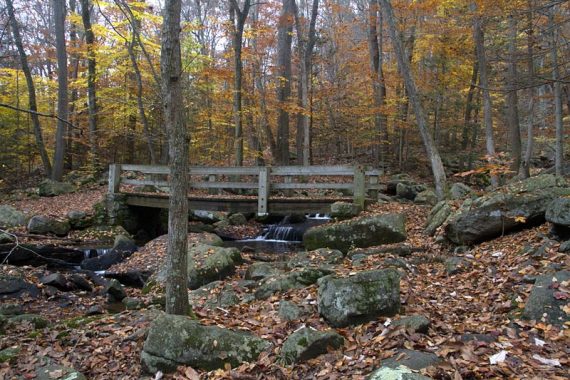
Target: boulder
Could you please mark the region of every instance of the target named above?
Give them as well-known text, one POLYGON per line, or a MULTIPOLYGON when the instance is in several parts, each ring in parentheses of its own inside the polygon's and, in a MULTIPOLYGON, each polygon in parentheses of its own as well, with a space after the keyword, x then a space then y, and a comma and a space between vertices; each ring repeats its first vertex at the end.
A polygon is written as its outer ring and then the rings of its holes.
POLYGON ((133 271, 119 272, 105 272, 104 277, 107 278, 113 278, 117 280, 125 286, 137 288, 143 288, 151 276, 152 272, 150 271, 145 271, 131 270, 133 271))
POLYGON ((179 365, 185 365, 198 369, 211 370, 222 368, 228 363, 234 368, 244 362, 255 361, 261 352, 269 348, 270 343, 247 332, 235 331, 214 326, 206 326, 183 316, 162 314, 154 320, 149 329, 148 336, 144 344, 141 360, 143 369, 154 374, 159 371, 168 372, 174 372, 179 365))
POLYGON ((540 175, 509 185, 490 194, 479 198, 472 203, 470 209, 463 208, 455 215, 451 217, 445 229, 446 237, 455 244, 468 245, 492 239, 506 233, 538 224, 544 222, 547 207, 553 199, 566 195, 570 195, 570 188, 564 178, 550 175, 540 175))
POLYGON ((546 220, 554 225, 554 229, 556 234, 565 238, 570 237, 570 198, 558 198, 551 202, 548 206, 546 210, 545 217, 546 220))
POLYGON ((449 197, 454 200, 461 199, 465 198, 475 193, 474 192, 469 186, 468 186, 462 183, 453 183, 449 191, 449 197))
POLYGON ((382 367, 376 370, 367 377, 367 380, 428 380, 432 379, 430 378, 414 372, 409 368, 403 365, 394 368, 390 367, 382 367))
POLYGON ((36 234, 54 234, 58 236, 63 236, 67 235, 70 230, 70 226, 69 222, 65 221, 60 221, 50 217, 42 215, 36 215, 31 218, 28 223, 27 228, 29 233, 36 234))
POLYGON ((122 262, 128 255, 122 252, 112 249, 111 251, 105 254, 96 257, 84 259, 80 265, 81 269, 93 271, 101 271, 105 270, 109 268, 115 264, 122 262))
POLYGON ((85 229, 91 226, 93 222, 92 218, 88 216, 85 212, 81 211, 73 210, 67 213, 67 217, 70 225, 72 229, 76 230, 80 230, 85 229))
POLYGON ((286 321, 290 321, 299 319, 302 315, 302 310, 295 304, 291 302, 285 300, 281 300, 279 304, 278 315, 280 319, 286 321))
POLYGON ((319 278, 331 274, 332 271, 324 269, 317 269, 310 268, 302 270, 296 271, 266 278, 261 282, 259 287, 255 292, 255 299, 265 299, 276 293, 286 291, 292 289, 297 289, 306 287, 316 283, 319 278))
POLYGON ((344 257, 343 253, 338 250, 325 248, 321 248, 308 252, 306 251, 301 251, 292 255, 286 264, 290 268, 294 268, 298 267, 303 268, 311 267, 320 268, 326 268, 331 269, 334 265, 342 263, 344 257))
POLYGON ((358 215, 360 210, 358 206, 352 203, 344 202, 336 202, 331 205, 331 217, 335 218, 339 220, 343 220, 352 218, 358 215))
POLYGON ((280 262, 273 263, 261 262, 257 262, 250 265, 246 271, 244 278, 247 280, 251 280, 258 281, 268 277, 280 274, 286 269, 285 263, 278 263, 280 262))
POLYGON ((0 228, 8 228, 22 226, 27 223, 27 218, 24 213, 21 212, 10 206, 6 205, 0 205, 0 228))
POLYGON ((564 324, 570 321, 570 315, 563 311, 563 307, 566 306, 568 294, 561 292, 557 289, 556 283, 561 283, 570 280, 570 271, 561 271, 547 275, 539 276, 536 280, 525 306, 523 313, 523 317, 527 319, 539 321, 545 320, 547 323, 559 326, 564 326, 564 324))
POLYGON ((55 379, 66 380, 86 380, 87 378, 81 373, 72 368, 54 364, 44 366, 36 369, 36 376, 33 378, 36 380, 51 380, 55 379))
POLYGON ((105 287, 105 293, 109 294, 110 301, 119 302, 123 300, 127 295, 122 284, 116 280, 115 279, 111 279, 105 287))
POLYGON ((456 256, 447 258, 444 262, 444 265, 446 273, 449 276, 457 274, 461 272, 470 266, 470 262, 466 259, 462 257, 456 256))
POLYGON ((133 239, 126 235, 120 234, 115 236, 113 245, 112 249, 119 252, 129 255, 133 253, 138 250, 138 248, 133 239))
POLYGON ((391 316, 397 314, 400 308, 400 277, 397 271, 393 269, 385 269, 360 272, 350 277, 342 278, 331 276, 324 277, 319 281, 318 298, 318 311, 332 326, 339 327, 367 322, 381 316, 391 316))
POLYGON ((428 235, 433 236, 438 228, 445 223, 445 222, 452 213, 452 209, 447 201, 441 201, 435 205, 430 212, 427 219, 424 231, 424 233, 428 235))
POLYGON ((9 316, 23 314, 23 309, 21 305, 16 303, 4 303, 0 304, 0 315, 9 316))
POLYGON ((570 240, 568 240, 566 241, 561 243, 559 247, 558 251, 562 253, 569 253, 570 251, 570 240))
POLYGON ((247 224, 247 218, 241 213, 233 213, 235 214, 231 214, 228 218, 228 222, 230 223, 230 225, 238 226, 247 224))
POLYGON ((45 197, 49 197, 73 192, 76 190, 72 184, 64 182, 59 182, 47 179, 40 183, 39 188, 39 195, 45 197))
POLYGON ((0 273, 0 299, 7 298, 16 298, 20 297, 23 293, 27 293, 32 296, 36 296, 39 294, 39 290, 33 285, 25 281, 23 277, 12 275, 4 274, 0 273))
POLYGON ((223 279, 233 273, 237 264, 242 263, 242 258, 238 249, 234 248, 226 248, 202 244, 198 244, 189 248, 188 269, 188 285, 190 289, 196 289, 201 286, 210 282, 223 279))
POLYGON ((285 364, 292 364, 305 361, 316 357, 327 352, 329 348, 336 349, 340 348, 344 343, 344 338, 334 331, 321 332, 309 327, 304 327, 291 334, 284 342, 281 351, 281 358, 285 364))
POLYGON ((402 183, 406 185, 413 185, 414 181, 407 174, 403 173, 399 174, 396 174, 391 176, 387 183, 386 188, 386 190, 387 194, 392 195, 396 195, 397 191, 397 184, 402 183))
POLYGON ((413 370, 420 370, 427 367, 438 364, 441 360, 436 354, 428 352, 405 349, 399 349, 394 356, 382 361, 382 367, 397 368, 402 365, 413 370))
POLYGON ((8 320, 9 323, 23 323, 23 322, 32 324, 36 329, 41 329, 46 327, 49 325, 49 321, 41 316, 36 314, 20 314, 10 317, 8 320))
POLYGON ((414 203, 419 204, 434 205, 436 204, 438 200, 437 196, 433 190, 427 189, 417 194, 414 199, 414 203))
POLYGON ((396 321, 394 321, 392 325, 396 327, 402 326, 408 331, 415 333, 427 333, 430 325, 430 321, 424 316, 420 315, 410 315, 412 316, 407 316, 400 319, 396 321))
POLYGON ((312 227, 303 236, 303 242, 306 249, 310 251, 319 248, 326 248, 337 249, 344 253, 348 252, 351 248, 364 247, 401 242, 406 239, 405 218, 402 214, 382 214, 384 215, 369 216, 361 217, 338 223, 312 227))
POLYGON ((409 200, 414 201, 417 195, 427 190, 427 187, 424 185, 412 183, 400 182, 396 186, 396 196, 400 198, 409 200))
POLYGON ((41 284, 48 286, 52 286, 60 290, 65 291, 70 290, 70 287, 65 278, 61 273, 54 273, 44 276, 39 280, 41 284))
POLYGON ((354 259, 356 255, 360 257, 371 256, 384 256, 389 254, 401 256, 403 257, 411 255, 414 252, 423 251, 425 248, 417 247, 413 247, 405 243, 400 244, 393 244, 379 247, 361 248, 357 248, 350 250, 347 254, 347 258, 354 259))

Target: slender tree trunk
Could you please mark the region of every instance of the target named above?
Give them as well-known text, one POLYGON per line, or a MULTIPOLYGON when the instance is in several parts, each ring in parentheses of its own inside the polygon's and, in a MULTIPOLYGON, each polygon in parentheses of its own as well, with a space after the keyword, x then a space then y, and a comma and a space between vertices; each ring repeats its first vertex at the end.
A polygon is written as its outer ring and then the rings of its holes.
POLYGON ((526 178, 530 177, 530 163, 532 158, 534 142, 534 129, 535 117, 534 113, 535 109, 536 89, 532 84, 535 78, 534 51, 534 45, 533 6, 533 0, 528 0, 527 23, 527 33, 528 75, 530 84, 529 89, 529 112, 527 128, 527 138, 525 154, 520 166, 519 175, 522 178, 526 178))
POLYGON ((552 78, 554 90, 554 97, 555 127, 556 133, 555 156, 555 171, 556 175, 563 175, 563 152, 564 136, 562 112, 561 85, 560 80, 560 74, 558 64, 558 27, 556 26, 554 21, 555 5, 552 5, 548 13, 551 42, 551 50, 552 78))
POLYGON ((291 93, 291 56, 292 34, 294 15, 294 0, 282 0, 282 9, 278 24, 277 71, 278 75, 277 98, 279 102, 277 136, 277 155, 276 159, 278 164, 285 165, 289 165, 289 114, 285 107, 291 93))
MULTIPOLYGON (((79 68, 79 58, 77 53, 78 49, 78 40, 76 24, 74 23, 70 23, 69 37, 70 43, 74 51, 71 55, 70 64, 71 69, 70 76, 70 80, 74 82, 77 81, 79 68)), ((69 126, 66 127, 66 146, 65 169, 69 170, 73 170, 74 165, 75 151, 74 136, 75 130, 69 126)), ((75 106, 78 98, 78 90, 76 86, 74 86, 71 91, 71 98, 69 104, 69 118, 71 123, 76 124, 75 110, 76 110, 75 106)), ((76 0, 69 0, 69 4, 70 12, 74 13, 77 12, 77 4, 76 0)))
POLYGON ((409 98, 415 113, 416 119, 425 148, 431 163, 432 171, 434 178, 436 193, 439 199, 445 198, 446 182, 446 177, 443 165, 438 150, 434 143, 428 128, 425 115, 416 85, 411 73, 411 69, 408 61, 400 38, 398 34, 393 10, 389 0, 380 0, 386 19, 388 25, 388 29, 402 76, 403 75, 409 98))
POLYGON ((233 105, 234 127, 234 138, 235 166, 243 166, 243 152, 244 144, 243 140, 242 89, 243 68, 242 53, 243 33, 245 24, 250 8, 250 0, 246 0, 242 10, 236 0, 230 0, 230 18, 232 25, 234 60, 234 88, 233 105))
MULTIPOLYGON (((38 112, 36 98, 35 86, 33 80, 26 53, 23 46, 19 25, 15 17, 15 13, 12 0, 6 0, 8 15, 12 32, 13 38, 19 54, 21 67, 25 77, 28 91, 28 101, 30 111, 38 112)), ((42 130, 38 114, 32 113, 30 115, 33 126, 35 141, 42 163, 46 176, 51 177, 52 168, 43 138, 42 130)))
POLYGON ((188 172, 188 144, 189 138, 183 117, 182 88, 182 73, 180 39, 180 26, 181 0, 165 0, 161 44, 161 68, 164 121, 169 136, 169 161, 171 192, 169 204, 167 262, 166 297, 166 313, 185 315, 190 311, 187 287, 188 275, 187 271, 188 249, 188 201, 187 194, 189 177, 188 172))
POLYGON ((521 156, 522 152, 518 106, 517 81, 518 77, 516 63, 516 51, 517 23, 512 13, 509 17, 509 35, 508 48, 509 52, 508 73, 508 89, 506 102, 507 104, 507 118, 509 127, 511 143, 511 160, 512 158, 511 170, 515 173, 519 173, 521 166, 521 156))
POLYGON ((59 181, 62 179, 65 153, 65 131, 67 126, 63 120, 68 120, 68 109, 69 105, 68 98, 68 84, 67 55, 65 37, 65 25, 66 7, 65 0, 53 0, 54 21, 56 42, 56 54, 58 66, 58 87, 57 114, 60 119, 57 123, 55 142, 55 151, 54 153, 52 179, 59 181))
POLYGON ((87 87, 88 103, 89 147, 89 158, 91 165, 95 168, 99 168, 99 162, 97 126, 98 111, 96 89, 96 76, 95 37, 92 28, 90 11, 91 7, 89 0, 80 0, 81 4, 81 12, 82 20, 85 32, 85 39, 87 50, 87 87))
MULTIPOLYGON (((479 66, 479 83, 482 88, 484 121, 485 126, 486 146, 487 154, 492 162, 496 155, 493 133, 492 110, 492 105, 489 87, 488 72, 488 68, 485 51, 484 42, 484 33, 480 16, 475 16, 473 30, 474 28, 474 39, 476 47, 477 59, 479 66)), ((499 183, 497 175, 491 172, 491 184, 493 187, 497 187, 499 183)), ((472 6, 473 10, 476 11, 475 6, 472 6)))

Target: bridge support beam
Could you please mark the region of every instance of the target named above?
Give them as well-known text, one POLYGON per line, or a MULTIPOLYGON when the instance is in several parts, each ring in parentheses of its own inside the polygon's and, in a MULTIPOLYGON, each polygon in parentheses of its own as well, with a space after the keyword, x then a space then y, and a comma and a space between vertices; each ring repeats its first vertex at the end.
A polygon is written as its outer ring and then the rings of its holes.
POLYGON ((365 206, 366 191, 365 172, 363 165, 358 165, 354 167, 354 174, 353 187, 354 185, 353 194, 353 201, 354 205, 358 207, 360 211, 364 210, 365 206))
POLYGON ((258 184, 258 208, 257 212, 258 216, 263 216, 268 215, 268 200, 269 196, 270 186, 269 178, 270 168, 266 167, 260 167, 258 178, 259 183, 258 184))

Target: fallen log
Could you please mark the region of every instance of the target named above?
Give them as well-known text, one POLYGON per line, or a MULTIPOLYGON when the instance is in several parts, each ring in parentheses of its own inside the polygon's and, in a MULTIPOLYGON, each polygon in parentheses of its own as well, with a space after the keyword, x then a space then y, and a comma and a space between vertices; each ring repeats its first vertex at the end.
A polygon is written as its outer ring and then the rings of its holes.
POLYGON ((51 245, 12 244, 0 244, 0 263, 20 266, 27 265, 34 266, 47 265, 71 267, 76 266, 84 259, 84 252, 79 250, 51 245))

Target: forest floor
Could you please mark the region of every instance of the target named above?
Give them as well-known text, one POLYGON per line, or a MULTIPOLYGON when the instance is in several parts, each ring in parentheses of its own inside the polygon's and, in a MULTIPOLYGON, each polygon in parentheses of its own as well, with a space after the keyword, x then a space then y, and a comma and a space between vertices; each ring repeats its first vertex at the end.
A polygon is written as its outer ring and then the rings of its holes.
MULTIPOLYGON (((443 261, 454 254, 453 247, 437 243, 422 233, 429 206, 395 203, 372 205, 366 213, 402 212, 407 218, 408 245, 424 249, 406 257, 372 255, 357 266, 347 259, 336 268, 337 274, 346 275, 362 270, 382 268, 395 259, 406 264, 401 268, 401 314, 392 318, 382 318, 360 325, 335 330, 345 338, 344 347, 303 363, 285 367, 279 360, 279 350, 287 336, 304 325, 325 331, 330 328, 317 312, 317 285, 285 292, 266 299, 213 310, 205 309, 200 302, 193 309, 201 323, 251 332, 273 343, 272 349, 262 354, 256 362, 210 372, 197 371, 188 367, 180 367, 178 373, 163 376, 167 379, 365 379, 385 359, 395 355, 397 349, 405 348, 436 353, 443 361, 421 372, 436 379, 506 378, 551 379, 567 379, 570 364, 569 353, 570 331, 567 327, 560 329, 546 323, 521 320, 520 315, 532 286, 527 279, 546 272, 547 268, 570 268, 568 255, 559 253, 557 244, 548 247, 539 257, 530 255, 525 247, 540 247, 548 237, 549 227, 544 225, 502 237, 470 248, 460 254, 467 264, 455 274, 449 275, 443 261), (391 323, 401 317, 415 314, 423 315, 432 322, 427 334, 407 332, 391 323), (277 313, 280 300, 293 301, 307 312, 300 320, 282 322, 277 313), (469 334, 485 334, 485 341, 464 339, 469 334), (493 364, 491 359, 505 351, 506 357, 493 364)), ((0 337, 0 349, 16 346, 21 350, 15 361, 0 364, 0 379, 32 378, 35 367, 42 362, 49 361, 74 368, 90 379, 136 379, 153 378, 141 372, 140 357, 147 327, 159 311, 152 307, 125 311, 108 304, 100 286, 92 292, 62 292, 18 299, 25 312, 39 314, 50 321, 49 327, 34 330, 30 324, 17 324, 0 337), (86 317, 86 311, 97 304, 105 310, 104 314, 86 317)), ((76 209, 74 202, 87 210, 105 191, 101 188, 87 192, 11 204, 32 213, 43 212, 54 216, 64 215, 67 208, 76 209)), ((165 258, 166 239, 158 238, 130 257, 134 268, 155 267, 165 258)), ((16 267, 4 265, 0 269, 4 274, 20 273, 41 288, 37 278, 52 272, 44 267, 16 267)), ((255 260, 252 254, 244 253, 245 262, 222 284, 235 284, 242 279, 247 266, 255 260)), ((140 289, 127 288, 128 296, 150 301, 156 294, 143 295, 140 289)))

